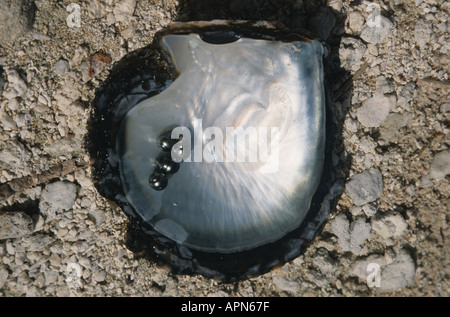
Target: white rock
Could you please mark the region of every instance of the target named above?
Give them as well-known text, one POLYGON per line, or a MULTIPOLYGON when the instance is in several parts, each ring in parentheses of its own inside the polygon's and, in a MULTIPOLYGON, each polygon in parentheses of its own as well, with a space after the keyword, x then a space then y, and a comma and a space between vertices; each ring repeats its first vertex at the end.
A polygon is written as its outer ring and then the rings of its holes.
POLYGON ((31 251, 40 252, 44 251, 52 242, 53 240, 51 236, 47 234, 43 233, 38 233, 31 236, 23 238, 24 243, 28 243, 27 250, 27 251, 31 251))
POLYGON ((7 240, 5 244, 5 248, 6 252, 10 255, 14 255, 16 251, 14 244, 12 240, 7 240))
POLYGON ((355 132, 358 130, 358 122, 355 120, 349 117, 345 120, 345 127, 348 131, 355 132))
POLYGON ((75 48, 74 55, 70 61, 70 64, 71 66, 80 65, 81 62, 87 57, 89 53, 89 49, 87 47, 83 46, 78 46, 80 47, 75 48))
POLYGON ((420 181, 420 186, 423 187, 429 187, 433 185, 433 183, 429 177, 423 176, 420 181))
POLYGON ((27 84, 24 79, 20 76, 18 72, 15 70, 10 69, 6 71, 8 81, 8 85, 6 89, 3 94, 5 98, 10 100, 17 97, 25 95, 24 94, 28 88, 27 84))
POLYGON ((92 18, 95 19, 99 19, 106 15, 107 13, 105 5, 104 5, 97 0, 93 0, 95 1, 90 1, 90 3, 87 8, 88 15, 92 18))
POLYGON ((60 274, 56 271, 50 269, 45 271, 44 270, 45 284, 47 286, 56 283, 58 279, 59 275, 60 274))
POLYGON ((17 238, 32 234, 33 232, 33 222, 31 217, 24 212, 2 212, 0 215, 0 240, 5 239, 17 238))
POLYGON ((362 215, 362 211, 363 211, 361 206, 353 206, 350 211, 353 217, 354 215, 354 217, 362 215))
POLYGON ((122 0, 115 5, 113 12, 115 17, 115 21, 118 22, 127 22, 129 18, 130 19, 134 12, 136 4, 136 0, 122 0))
POLYGON ((298 282, 283 276, 274 276, 272 279, 275 285, 280 289, 287 292, 291 293, 295 293, 299 291, 300 287, 300 283, 298 282))
POLYGON ((332 278, 326 276, 319 271, 313 270, 308 270, 310 271, 306 272, 306 280, 307 280, 315 284, 320 288, 324 288, 328 286, 329 286, 330 282, 331 282, 332 278))
POLYGON ((56 289, 56 296, 59 297, 66 297, 70 296, 70 289, 66 282, 62 284, 59 284, 56 289))
POLYGON ((56 215, 64 211, 71 209, 75 201, 77 193, 77 187, 75 184, 68 182, 59 181, 52 183, 48 184, 43 191, 41 196, 41 200, 39 204, 40 212, 43 214, 47 221, 54 219, 56 215))
POLYGON ((61 266, 61 258, 58 254, 54 253, 52 253, 49 258, 50 263, 53 267, 58 268, 61 266))
POLYGON ((41 214, 37 215, 33 218, 34 222, 34 226, 33 231, 36 232, 42 230, 45 223, 45 221, 44 216, 43 218, 41 214))
POLYGON ((7 114, 8 113, 3 113, 1 117, 0 118, 1 128, 5 131, 11 131, 16 129, 16 125, 12 117, 7 114))
POLYGON ((446 33, 448 28, 447 29, 447 24, 446 22, 442 22, 438 24, 437 23, 437 27, 442 33, 446 33))
POLYGON ((371 138, 369 137, 363 137, 360 139, 359 150, 360 150, 366 153, 370 153, 375 149, 377 145, 375 141, 371 138))
POLYGON ((342 10, 343 6, 343 1, 341 0, 328 0, 328 6, 333 9, 339 12, 342 10))
POLYGON ((103 282, 106 278, 106 272, 104 270, 98 269, 93 271, 92 276, 93 280, 97 282, 103 282))
POLYGON ((384 94, 388 94, 394 92, 394 86, 391 80, 390 80, 383 76, 380 76, 376 78, 376 89, 378 93, 384 94))
POLYGON ((376 214, 377 210, 377 208, 376 207, 369 204, 367 204, 362 207, 362 210, 367 217, 370 218, 376 214))
POLYGON ((415 273, 415 264, 408 251, 404 250, 401 250, 393 262, 388 265, 382 269, 381 274, 381 289, 388 290, 397 290, 405 287, 411 284, 413 281, 415 273))
MULTIPOLYGON (((92 179, 91 178, 89 172, 87 173, 83 170, 79 170, 74 173, 75 178, 77 181, 81 186, 82 187, 89 187, 93 185, 92 179)), ((95 208, 95 203, 91 203, 88 207, 91 209, 95 208)))
POLYGON ((430 178, 439 180, 443 179, 448 175, 450 174, 450 150, 445 150, 440 152, 435 155, 432 162, 430 166, 430 170, 429 174, 430 178))
POLYGON ((63 86, 56 91, 53 97, 57 102, 58 111, 66 115, 77 115, 81 112, 72 106, 81 95, 80 91, 75 87, 71 81, 65 81, 63 86))
POLYGON ((404 106, 412 100, 414 92, 416 87, 415 83, 411 82, 406 84, 405 85, 400 91, 398 95, 398 97, 397 104, 400 106, 404 106))
POLYGON ((53 143, 44 146, 44 151, 48 154, 54 157, 66 156, 69 154, 75 153, 82 150, 81 148, 82 146, 81 142, 77 139, 76 139, 63 138, 53 143))
MULTIPOLYGON (((89 241, 93 241, 95 237, 95 235, 92 231, 88 229, 84 229, 79 233, 77 238, 81 240, 89 241)), ((82 247, 87 249, 88 247, 87 248, 86 244, 81 244, 79 245, 80 249, 82 247)))
POLYGON ((352 223, 350 228, 351 232, 349 243, 349 250, 354 254, 359 255, 361 251, 361 248, 367 239, 371 238, 371 234, 370 232, 371 228, 370 224, 365 222, 365 218, 359 217, 352 223))
POLYGON ((94 222, 97 227, 99 227, 105 222, 106 218, 105 212, 102 210, 95 210, 89 213, 89 218, 94 222))
POLYGON ((69 69, 70 68, 69 63, 69 62, 63 59, 61 59, 57 61, 54 66, 56 74, 62 74, 66 73, 69 69))
POLYGON ((362 206, 379 198, 383 191, 383 182, 381 172, 377 169, 370 169, 358 174, 354 175, 351 179, 346 185, 346 189, 352 199, 353 203, 356 205, 362 206))
POLYGON ((350 271, 352 275, 358 276, 358 277, 363 280, 367 280, 366 279, 369 273, 367 270, 368 265, 372 263, 377 264, 381 267, 387 265, 387 263, 385 257, 380 255, 371 255, 363 259, 359 260, 358 260, 351 266, 350 271))
POLYGON ((3 169, 7 169, 13 172, 15 172, 19 170, 24 173, 30 172, 30 168, 28 166, 28 162, 30 161, 31 155, 25 148, 21 143, 8 142, 1 148, 0 153, 0 168, 1 166, 3 171, 3 169))
POLYGON ((52 205, 52 206, 63 210, 67 210, 71 208, 76 198, 76 185, 72 183, 59 181, 52 183, 48 184, 42 193, 41 199, 45 202, 52 205))
POLYGON ((314 265, 324 276, 328 278, 332 278, 337 270, 338 269, 338 265, 336 261, 337 260, 335 260, 329 256, 328 252, 323 252, 322 253, 323 249, 319 249, 318 251, 313 257, 312 261, 314 265))
POLYGON ((58 230, 56 232, 56 236, 58 239, 62 239, 68 234, 69 230, 70 229, 64 228, 58 228, 58 230))
POLYGON ((8 103, 7 106, 10 110, 14 111, 18 110, 19 106, 19 102, 18 102, 17 98, 13 98, 15 99, 11 99, 8 103))
POLYGON ((91 260, 90 262, 89 258, 81 256, 78 260, 79 260, 79 264, 82 266, 86 269, 91 269, 92 265, 91 260))
POLYGON ((135 33, 137 24, 136 19, 130 19, 127 27, 123 29, 120 33, 121 35, 124 39, 128 39, 132 37, 134 34, 135 33))
POLYGON ((338 214, 331 223, 331 227, 333 232, 338 238, 338 242, 341 250, 345 252, 350 251, 355 254, 359 255, 362 246, 368 238, 372 237, 370 231, 371 229, 370 224, 366 223, 364 218, 361 217, 356 219, 351 225, 344 214, 338 214))
POLYGON ((367 48, 365 44, 361 41, 357 39, 349 37, 342 37, 339 50, 339 54, 341 65, 344 69, 349 70, 355 71, 359 69, 363 62, 363 57, 367 48))
POLYGON ((114 13, 111 12, 107 14, 106 19, 106 23, 107 25, 111 25, 115 23, 116 21, 114 13))
POLYGON ((28 125, 28 122, 31 121, 31 116, 28 114, 18 114, 13 117, 14 122, 15 122, 17 127, 20 128, 22 128, 28 125))
MULTIPOLYGON (((371 54, 373 56, 377 57, 379 53, 378 51, 378 47, 374 44, 369 43, 367 46, 367 49, 370 55, 371 54)), ((372 68, 372 70, 375 70, 375 68, 372 68)))
POLYGON ((408 225, 401 215, 396 213, 384 215, 380 218, 376 218, 371 221, 372 230, 382 237, 384 239, 386 239, 399 236, 403 234, 407 228, 408 225))
POLYGON ((387 118, 391 110, 394 109, 396 102, 396 97, 393 95, 384 95, 380 93, 376 92, 372 98, 365 100, 361 107, 358 108, 356 112, 357 118, 360 123, 367 127, 379 127, 387 118))
POLYGON ((386 256, 372 255, 364 259, 358 261, 353 264, 350 270, 351 274, 358 276, 363 281, 367 282, 368 276, 372 273, 374 269, 369 270, 371 265, 378 264, 380 271, 379 279, 380 284, 379 287, 384 290, 398 290, 411 284, 414 278, 415 272, 415 264, 408 251, 403 249, 398 252, 394 259, 387 261, 386 256))
POLYGON ((392 22, 387 18, 379 14, 369 18, 364 25, 361 32, 361 38, 365 41, 372 44, 376 44, 382 42, 387 36, 390 32, 393 27, 392 22))
POLYGON ((355 33, 359 34, 362 30, 362 28, 364 24, 364 18, 360 11, 352 11, 347 15, 348 24, 351 30, 355 33))
POLYGON ((399 131, 402 127, 406 126, 412 117, 410 113, 405 112, 403 113, 391 113, 386 120, 381 126, 379 131, 381 135, 382 139, 388 142, 394 142, 398 140, 399 136, 399 131))
POLYGON ((424 48, 430 41, 433 33, 433 30, 431 22, 425 22, 424 20, 420 19, 419 19, 415 27, 414 32, 414 38, 416 43, 420 48, 424 48))

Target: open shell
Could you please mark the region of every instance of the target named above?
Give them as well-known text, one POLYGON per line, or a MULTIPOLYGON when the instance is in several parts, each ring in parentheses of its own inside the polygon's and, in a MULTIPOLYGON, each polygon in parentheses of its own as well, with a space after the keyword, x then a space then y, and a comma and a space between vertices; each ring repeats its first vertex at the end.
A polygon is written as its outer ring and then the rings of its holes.
POLYGON ((107 83, 98 91, 95 105, 97 122, 93 140, 96 147, 98 187, 102 194, 118 203, 137 223, 139 239, 152 246, 153 254, 179 272, 190 272, 231 279, 258 274, 299 254, 304 238, 317 230, 320 223, 316 217, 330 182, 324 181, 323 170, 327 169, 326 116, 326 100, 323 64, 324 49, 321 43, 302 34, 282 31, 267 23, 213 21, 177 24, 158 33, 153 44, 126 57, 115 66, 107 83), (175 127, 184 127, 190 132, 191 148, 183 147, 183 162, 170 166, 161 138, 175 127), (227 141, 217 138, 218 131, 232 139, 243 131, 248 133, 246 146, 227 152, 227 141), (252 139, 249 130, 267 132, 252 139), (215 128, 214 138, 206 133, 211 126, 215 128), (231 158, 220 153, 233 153, 231 158), (241 160, 236 159, 241 148, 241 160), (228 128, 235 132, 227 135, 228 128))

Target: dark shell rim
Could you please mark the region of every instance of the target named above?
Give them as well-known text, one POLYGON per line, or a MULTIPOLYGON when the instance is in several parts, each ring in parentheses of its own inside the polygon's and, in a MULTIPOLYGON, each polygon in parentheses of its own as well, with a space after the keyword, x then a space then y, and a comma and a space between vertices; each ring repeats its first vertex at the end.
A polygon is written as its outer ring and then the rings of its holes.
POLYGON ((93 103, 93 115, 91 119, 87 142, 90 155, 94 160, 93 177, 95 185, 100 194, 118 205, 131 221, 126 244, 129 249, 161 265, 168 265, 175 274, 199 274, 228 282, 240 280, 266 273, 276 266, 286 263, 301 254, 310 240, 320 231, 324 222, 329 216, 329 209, 323 210, 322 205, 336 204, 336 199, 329 194, 334 178, 331 161, 337 127, 332 106, 332 100, 325 73, 324 79, 326 104, 325 109, 326 130, 325 145, 325 158, 320 183, 312 199, 310 208, 300 226, 274 242, 248 250, 230 253, 210 252, 191 249, 175 242, 157 232, 148 224, 142 221, 126 198, 123 190, 115 144, 120 123, 127 112, 142 100, 160 94, 169 83, 177 77, 177 72, 170 62, 170 58, 160 47, 160 41, 166 34, 184 34, 208 31, 235 30, 243 37, 271 40, 294 41, 312 41, 307 32, 297 33, 293 30, 286 34, 272 23, 262 22, 232 21, 199 21, 175 24, 158 32, 151 44, 126 55, 112 67, 110 74, 97 91, 93 103), (148 80, 151 88, 146 92, 146 96, 122 109, 118 101, 129 95, 129 89, 137 88, 136 71, 142 76, 141 81, 148 80))
POLYGON ((241 37, 266 40, 275 40, 285 42, 292 42, 297 41, 310 42, 313 40, 321 41, 321 39, 304 29, 298 29, 292 30, 281 27, 274 22, 258 21, 253 22, 249 21, 233 20, 235 21, 223 20, 214 20, 212 21, 202 21, 178 22, 170 24, 168 28, 158 31, 155 35, 155 39, 159 42, 161 38, 169 34, 200 34, 206 32, 215 31, 219 32, 232 30, 241 37))

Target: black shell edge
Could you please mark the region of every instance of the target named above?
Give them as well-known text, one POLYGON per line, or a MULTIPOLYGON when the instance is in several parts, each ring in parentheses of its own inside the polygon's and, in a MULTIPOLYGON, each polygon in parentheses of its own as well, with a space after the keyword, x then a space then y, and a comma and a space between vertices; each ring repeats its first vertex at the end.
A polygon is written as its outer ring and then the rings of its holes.
POLYGON ((290 29, 282 27, 274 22, 258 21, 242 21, 238 20, 234 21, 224 20, 215 20, 211 21, 203 21, 181 22, 171 24, 169 27, 158 32, 155 36, 156 41, 160 41, 161 38, 169 34, 201 34, 208 32, 226 32, 232 30, 237 36, 247 38, 269 40, 276 40, 286 42, 300 41, 309 42, 313 40, 322 41, 320 38, 305 29, 290 29))

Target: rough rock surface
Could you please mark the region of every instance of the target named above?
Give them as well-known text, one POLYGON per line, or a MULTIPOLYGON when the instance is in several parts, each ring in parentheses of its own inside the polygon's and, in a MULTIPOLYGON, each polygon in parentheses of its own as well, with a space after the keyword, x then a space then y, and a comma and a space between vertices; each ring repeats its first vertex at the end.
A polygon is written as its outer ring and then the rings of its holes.
POLYGON ((352 273, 362 279, 368 279, 368 272, 370 268, 370 264, 375 264, 379 266, 380 273, 379 280, 380 284, 378 287, 384 290, 394 290, 403 288, 412 282, 414 278, 416 268, 413 260, 407 250, 402 249, 393 259, 388 254, 383 257, 377 255, 368 257, 365 259, 357 261, 351 268, 352 273))
POLYGON ((7 99, 11 100, 14 98, 23 96, 24 94, 27 90, 27 83, 17 71, 18 70, 10 69, 6 70, 8 85, 5 91, 4 90, 3 96, 7 99))
POLYGON ((371 226, 365 222, 365 218, 357 218, 350 226, 350 223, 343 214, 338 214, 335 219, 331 222, 331 227, 333 232, 338 238, 338 242, 340 247, 343 252, 350 251, 356 255, 360 254, 361 248, 367 239, 371 237, 370 230, 371 230, 371 226))
POLYGON ((367 48, 365 44, 361 40, 351 37, 343 37, 341 41, 339 52, 340 61, 343 68, 347 70, 356 71, 360 68, 363 63, 363 57, 365 53, 367 48))
POLYGON ((391 30, 393 26, 392 22, 387 18, 379 14, 369 18, 362 28, 361 34, 361 38, 365 41, 372 44, 376 44, 382 42, 387 36, 391 30))
POLYGON ((353 176, 350 180, 346 185, 346 189, 355 204, 360 206, 370 202, 374 201, 379 198, 383 191, 383 183, 382 176, 381 172, 377 169, 370 169, 358 174, 353 176))
POLYGON ((34 18, 35 14, 35 7, 33 1, 29 0, 2 0, 0 3, 0 21, 3 21, 0 24, 0 41, 10 41, 14 40, 18 37, 32 28, 34 18))
POLYGON ((67 25, 69 3, 74 1, 26 1, 0 0, 0 184, 45 171, 75 158, 89 161, 85 141, 95 92, 108 75, 113 64, 130 52, 148 45, 157 31, 175 21, 229 19, 274 21, 293 27, 315 27, 327 37, 328 55, 335 75, 330 82, 340 135, 332 159, 339 195, 329 221, 299 257, 263 275, 230 284, 198 276, 176 275, 128 250, 125 244, 129 220, 120 209, 103 198, 94 187, 90 166, 67 174, 55 174, 51 181, 31 187, 17 188, 13 195, 0 201, 0 214, 8 214, 2 221, 23 218, 12 223, 23 231, 14 238, 0 238, 0 296, 358 296, 449 296, 448 270, 450 263, 449 225, 450 193, 448 166, 450 105, 447 61, 450 45, 448 26, 449 2, 444 0, 391 1, 313 0, 251 0, 247 1, 173 0, 136 1, 132 0, 105 0, 80 1, 80 27, 67 25), (88 77, 93 58, 110 57, 110 62, 94 69, 95 76, 88 77), (19 4, 35 3, 35 11, 18 11, 19 4), (325 18, 323 28, 319 22, 308 25, 309 17, 325 18), (376 265, 380 268, 378 286, 373 284, 376 265), (31 229, 29 216, 34 210, 39 211, 31 229), (376 29, 377 15, 381 20, 381 29, 376 29), (30 24, 29 12, 36 12, 30 24), (332 10, 321 11, 325 5, 332 10))
POLYGON ((445 150, 436 154, 433 159, 431 163, 430 170, 430 176, 431 178, 440 180, 445 178, 445 176, 450 174, 450 150, 445 150))
POLYGON ((33 231, 33 222, 30 216, 23 212, 4 212, 0 214, 0 240, 5 239, 15 238, 19 238, 31 234, 33 231))
POLYGON ((74 183, 58 181, 53 183, 48 184, 42 192, 39 207, 41 213, 48 221, 54 219, 57 214, 68 210, 72 207, 75 201, 77 193, 77 187, 74 183))
POLYGON ((387 214, 379 218, 373 219, 371 223, 372 230, 381 236, 385 239, 402 235, 407 228, 407 223, 404 219, 400 214, 387 214))
POLYGON ((378 92, 370 98, 365 101, 360 108, 357 109, 357 115, 358 121, 362 124, 367 127, 379 127, 388 117, 390 112, 395 106, 396 101, 396 97, 392 95, 387 95, 378 92))

